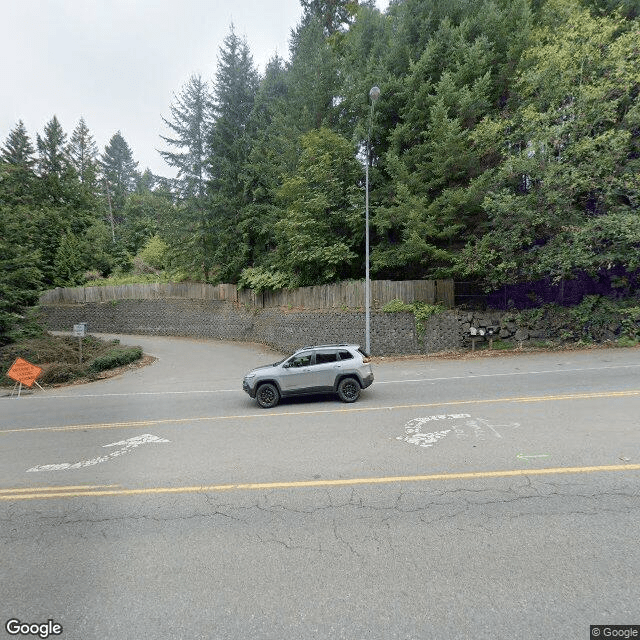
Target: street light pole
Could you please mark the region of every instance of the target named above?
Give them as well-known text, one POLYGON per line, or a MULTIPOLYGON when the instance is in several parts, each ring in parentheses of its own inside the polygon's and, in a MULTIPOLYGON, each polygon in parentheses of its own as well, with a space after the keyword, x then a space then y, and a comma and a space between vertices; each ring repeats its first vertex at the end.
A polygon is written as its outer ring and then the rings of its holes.
POLYGON ((365 350, 367 354, 371 354, 370 333, 370 308, 371 304, 370 295, 370 261, 369 257, 370 247, 369 218, 369 175, 370 153, 370 144, 372 124, 375 101, 379 98, 380 90, 378 86, 373 86, 369 93, 371 103, 368 132, 365 174, 366 178, 365 191, 365 323, 366 327, 365 334, 365 350))

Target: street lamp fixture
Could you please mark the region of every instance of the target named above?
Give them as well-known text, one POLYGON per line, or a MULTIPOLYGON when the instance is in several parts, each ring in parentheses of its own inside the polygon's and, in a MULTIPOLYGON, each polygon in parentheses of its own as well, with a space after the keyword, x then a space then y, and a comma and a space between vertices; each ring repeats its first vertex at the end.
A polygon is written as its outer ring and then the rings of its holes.
POLYGON ((369 257, 370 247, 369 220, 369 175, 370 153, 370 145, 371 133, 374 109, 374 105, 380 94, 380 88, 374 85, 370 90, 369 95, 371 103, 367 142, 366 164, 365 171, 366 178, 365 193, 365 323, 366 327, 365 332, 365 350, 367 354, 371 354, 370 333, 370 308, 371 304, 370 295, 370 261, 369 257))

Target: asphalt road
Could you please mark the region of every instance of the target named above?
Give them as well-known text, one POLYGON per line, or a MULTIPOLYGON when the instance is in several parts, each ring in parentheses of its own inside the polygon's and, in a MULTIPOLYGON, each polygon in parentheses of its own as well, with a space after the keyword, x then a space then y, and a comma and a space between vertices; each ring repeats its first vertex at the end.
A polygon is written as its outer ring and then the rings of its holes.
POLYGON ((61 624, 63 639, 224 638, 438 638, 589 638, 589 624, 640 624, 640 441, 639 437, 640 349, 622 349, 465 359, 384 359, 375 365, 376 382, 351 406, 326 396, 286 401, 270 411, 261 410, 241 389, 242 376, 249 368, 277 360, 281 355, 258 345, 179 339, 121 336, 122 343, 137 344, 159 359, 152 365, 106 381, 0 399, 0 637, 10 637, 5 621, 61 624))

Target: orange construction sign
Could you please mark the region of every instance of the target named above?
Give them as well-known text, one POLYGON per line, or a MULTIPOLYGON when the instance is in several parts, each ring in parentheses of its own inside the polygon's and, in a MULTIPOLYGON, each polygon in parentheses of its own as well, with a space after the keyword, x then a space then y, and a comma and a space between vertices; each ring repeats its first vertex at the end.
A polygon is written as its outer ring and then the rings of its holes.
POLYGON ((39 367, 31 364, 27 361, 21 358, 17 358, 7 373, 8 377, 30 388, 33 386, 38 376, 42 373, 42 369, 39 367))

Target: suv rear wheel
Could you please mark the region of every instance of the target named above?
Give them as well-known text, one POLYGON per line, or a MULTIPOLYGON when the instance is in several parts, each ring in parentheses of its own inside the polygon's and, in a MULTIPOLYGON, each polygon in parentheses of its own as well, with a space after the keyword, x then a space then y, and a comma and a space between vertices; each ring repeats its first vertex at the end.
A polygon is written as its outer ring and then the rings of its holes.
POLYGON ((360 384, 356 379, 349 377, 342 379, 338 385, 337 392, 341 401, 348 403, 354 402, 359 398, 360 392, 360 384))
POLYGON ((274 407, 278 404, 280 397, 277 387, 271 383, 264 383, 259 386, 256 395, 256 399, 259 405, 263 408, 270 408, 274 407))

